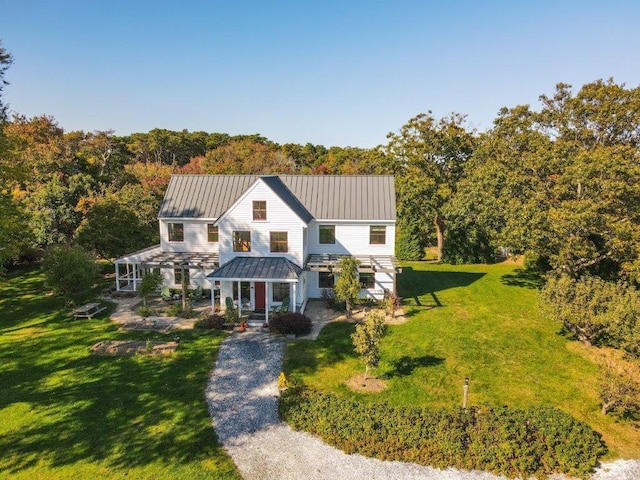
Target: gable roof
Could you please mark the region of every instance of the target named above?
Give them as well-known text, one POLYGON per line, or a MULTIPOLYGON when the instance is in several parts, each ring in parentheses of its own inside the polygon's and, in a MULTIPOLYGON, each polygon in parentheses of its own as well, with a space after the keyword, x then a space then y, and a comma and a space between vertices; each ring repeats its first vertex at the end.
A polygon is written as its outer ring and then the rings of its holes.
POLYGON ((396 217, 395 189, 393 176, 383 175, 365 176, 299 175, 172 175, 159 212, 159 218, 193 218, 216 219, 237 201, 240 197, 259 177, 288 205, 302 218, 306 213, 317 220, 381 220, 394 221, 396 217))

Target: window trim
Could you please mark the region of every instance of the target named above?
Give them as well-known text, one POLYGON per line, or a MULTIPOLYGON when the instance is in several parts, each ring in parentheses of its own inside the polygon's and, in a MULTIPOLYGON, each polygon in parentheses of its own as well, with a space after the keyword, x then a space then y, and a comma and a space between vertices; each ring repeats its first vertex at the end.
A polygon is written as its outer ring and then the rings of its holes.
MULTIPOLYGON (((318 244, 336 244, 336 234, 335 236, 336 224, 320 224, 318 227, 318 244), (323 241, 323 236, 322 233, 323 230, 327 231, 328 228, 332 231, 331 236, 331 241, 323 241)), ((326 237, 324 240, 327 240, 326 237)))
POLYGON ((251 231, 243 231, 237 230, 233 232, 232 236, 233 252, 251 252, 251 231), (246 232, 248 235, 248 241, 239 238, 238 235, 241 234, 245 234, 246 232), (241 248, 244 242, 248 242, 247 245, 248 248, 246 249, 241 248))
POLYGON ((270 253, 288 253, 288 231, 270 231, 270 253), (274 240, 274 235, 284 235, 284 240, 274 240), (284 245, 284 250, 274 249, 274 246, 278 245, 284 245))
POLYGON ((267 200, 253 200, 252 205, 252 209, 253 221, 267 221, 267 200))
POLYGON ((321 289, 333 289, 335 285, 335 277, 332 272, 318 272, 318 287, 321 289), (323 283, 322 277, 327 278, 328 281, 324 286, 323 283))
POLYGON ((190 278, 189 269, 185 268, 184 271, 185 275, 183 280, 182 274, 182 269, 180 268, 174 268, 174 284, 177 285, 182 285, 185 278, 186 280, 186 286, 190 285, 190 278))
POLYGON ((375 273, 373 272, 363 272, 359 273, 359 280, 361 287, 361 289, 366 290, 370 290, 375 289, 375 273), (361 280, 363 276, 366 276, 366 278, 371 278, 371 285, 369 285, 361 280))
POLYGON ((167 225, 167 237, 169 242, 184 242, 184 223, 178 222, 168 222, 167 225), (179 232, 181 234, 176 239, 176 234, 179 232))
MULTIPOLYGON (((289 283, 281 282, 273 282, 271 288, 271 292, 272 292, 271 296, 273 302, 282 302, 286 297, 290 297, 291 291, 289 283), (286 285, 286 293, 281 297, 277 299, 275 295, 277 290, 279 291, 280 289, 285 290, 286 285)), ((279 293, 284 293, 283 291, 279 293)))
POLYGON ((207 227, 207 239, 208 243, 218 243, 219 241, 219 230, 218 226, 208 222, 207 227), (212 237, 216 239, 212 240, 212 237))
POLYGON ((386 225, 371 225, 370 227, 369 244, 372 245, 386 245, 386 225), (379 230, 374 233, 374 229, 379 230))

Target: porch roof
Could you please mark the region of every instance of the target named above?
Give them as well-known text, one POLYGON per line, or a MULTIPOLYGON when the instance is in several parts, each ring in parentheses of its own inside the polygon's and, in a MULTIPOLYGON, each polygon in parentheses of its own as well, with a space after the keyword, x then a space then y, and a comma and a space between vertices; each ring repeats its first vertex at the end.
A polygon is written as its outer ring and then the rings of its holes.
POLYGON ((398 266, 397 259, 393 256, 377 255, 353 255, 331 254, 310 254, 307 258, 305 266, 305 270, 325 272, 339 271, 337 265, 341 258, 352 256, 357 259, 360 263, 358 270, 361 272, 389 272, 387 273, 397 272, 398 266))
POLYGON ((115 264, 144 264, 150 267, 168 267, 173 268, 177 267, 196 268, 208 267, 215 268, 219 265, 219 256, 217 253, 201 252, 167 252, 162 250, 160 245, 156 245, 121 257, 115 260, 115 264))
POLYGON ((302 270, 298 265, 283 257, 247 257, 239 256, 231 260, 215 271, 207 275, 207 277, 217 280, 269 281, 292 282, 297 281, 302 270))

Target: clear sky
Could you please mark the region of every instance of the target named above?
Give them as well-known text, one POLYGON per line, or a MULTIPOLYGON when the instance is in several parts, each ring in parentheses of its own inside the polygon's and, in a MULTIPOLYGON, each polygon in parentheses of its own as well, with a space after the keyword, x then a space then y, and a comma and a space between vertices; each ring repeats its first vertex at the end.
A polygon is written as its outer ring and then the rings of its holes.
POLYGON ((539 94, 551 94, 557 82, 571 83, 575 88, 599 78, 610 78, 634 88, 640 84, 640 1, 443 1, 262 0, 252 1, 0 0, 0 38, 15 60, 7 75, 6 101, 14 111, 27 115, 51 114, 65 130, 114 130, 118 136, 158 128, 242 134, 259 133, 276 142, 368 147, 386 143, 386 133, 396 131, 414 115, 431 110, 437 118, 454 111, 468 115, 469 126, 482 130, 490 128, 499 108, 527 103, 537 108, 539 94))

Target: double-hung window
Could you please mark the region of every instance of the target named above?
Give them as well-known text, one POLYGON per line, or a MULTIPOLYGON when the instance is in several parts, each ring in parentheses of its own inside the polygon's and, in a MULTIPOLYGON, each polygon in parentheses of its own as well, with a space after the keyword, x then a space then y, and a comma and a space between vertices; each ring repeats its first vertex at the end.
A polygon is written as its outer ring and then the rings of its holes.
POLYGON ((263 221, 267 220, 267 212, 266 201, 261 200, 253 201, 253 221, 263 221))
POLYGON ((370 226, 370 245, 384 245, 386 242, 386 226, 370 226))
POLYGON ((360 273, 359 275, 359 279, 361 286, 362 289, 374 289, 375 287, 375 273, 360 273))
POLYGON ((178 269, 174 269, 175 286, 176 285, 180 285, 184 284, 189 285, 190 281, 189 274, 189 270, 187 269, 182 270, 184 269, 176 268, 178 269), (184 271, 184 275, 183 277, 183 273, 184 271))
POLYGON ((207 234, 208 242, 213 243, 217 243, 219 240, 218 230, 218 226, 214 226, 213 224, 207 224, 207 234))
POLYGON ((233 231, 233 252, 251 252, 251 231, 233 231))
POLYGON ((319 225, 319 244, 335 244, 335 225, 319 225))
POLYGON ((284 253, 288 252, 288 232, 270 232, 270 251, 273 253, 284 253))
POLYGON ((318 272, 318 274, 319 288, 330 289, 334 287, 334 276, 332 272, 318 272))
POLYGON ((184 223, 168 223, 168 240, 172 242, 180 242, 184 241, 184 223))

